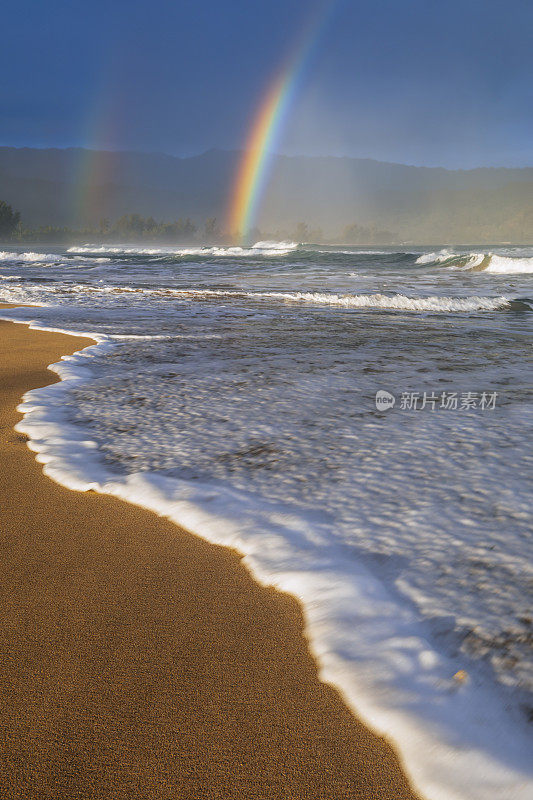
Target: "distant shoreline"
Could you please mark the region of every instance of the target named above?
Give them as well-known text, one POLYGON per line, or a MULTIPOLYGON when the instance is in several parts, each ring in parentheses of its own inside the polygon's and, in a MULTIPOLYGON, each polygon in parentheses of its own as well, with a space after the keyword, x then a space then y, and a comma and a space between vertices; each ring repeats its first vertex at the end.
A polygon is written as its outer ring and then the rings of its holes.
MULTIPOLYGON (((319 230, 324 241, 354 238, 358 243, 451 241, 456 244, 467 242, 532 242, 533 233, 533 167, 479 167, 468 169, 416 166, 364 158, 325 156, 286 156, 274 155, 260 209, 246 232, 252 237, 263 238, 314 240, 319 230), (296 234, 298 228, 309 232, 296 234)), ((179 241, 191 238, 182 228, 188 221, 195 229, 195 239, 234 242, 239 233, 227 220, 241 151, 212 150, 196 156, 181 158, 155 153, 71 149, 1 147, 0 151, 1 199, 20 212, 22 227, 34 230, 41 226, 98 231, 126 216, 137 215, 168 227, 180 222, 179 241)))

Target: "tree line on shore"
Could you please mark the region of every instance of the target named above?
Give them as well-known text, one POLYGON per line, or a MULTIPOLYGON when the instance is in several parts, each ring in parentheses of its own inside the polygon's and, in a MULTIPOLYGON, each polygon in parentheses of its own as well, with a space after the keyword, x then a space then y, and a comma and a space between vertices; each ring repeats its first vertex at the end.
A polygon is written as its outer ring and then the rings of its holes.
MULTIPOLYGON (((97 225, 80 228, 73 228, 66 226, 54 226, 50 225, 27 228, 23 225, 19 212, 15 212, 7 203, 0 201, 0 238, 21 242, 69 242, 81 239, 97 239, 103 241, 124 240, 171 241, 191 241, 199 234, 198 226, 188 218, 169 222, 156 221, 153 217, 145 218, 135 213, 122 216, 113 223, 106 219, 101 219, 97 225)), ((215 238, 219 235, 215 219, 207 219, 200 233, 210 238, 215 238)))
POLYGON ((7 202, 0 200, 0 238, 7 239, 14 237, 15 233, 20 227, 20 212, 14 211, 10 205, 7 202))
MULTIPOLYGON (((17 242, 43 242, 67 243, 81 240, 118 241, 185 242, 199 241, 206 244, 231 243, 240 240, 240 236, 224 234, 215 218, 208 218, 200 227, 189 218, 179 219, 173 222, 156 221, 152 216, 146 218, 136 213, 124 215, 112 223, 107 219, 101 219, 96 226, 76 229, 64 226, 40 226, 33 228, 27 228, 23 225, 20 213, 16 211, 5 201, 0 201, 0 240, 17 242)), ((249 232, 248 239, 255 241, 270 239, 320 243, 327 241, 321 229, 309 226, 306 222, 299 222, 295 228, 272 232, 266 232, 256 228, 249 232)), ((354 223, 345 227, 341 234, 342 241, 348 244, 384 244, 398 241, 396 235, 373 224, 364 226, 354 223)))

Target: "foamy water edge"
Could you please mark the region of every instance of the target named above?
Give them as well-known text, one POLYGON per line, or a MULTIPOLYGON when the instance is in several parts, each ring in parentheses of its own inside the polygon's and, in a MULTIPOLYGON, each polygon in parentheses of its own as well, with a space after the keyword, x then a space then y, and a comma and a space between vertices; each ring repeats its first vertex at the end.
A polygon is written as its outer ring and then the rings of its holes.
POLYGON ((533 783, 525 734, 518 738, 521 721, 501 715, 502 698, 474 675, 465 685, 452 679, 455 672, 464 666, 464 660, 444 657, 425 640, 415 613, 389 594, 385 586, 359 564, 349 563, 332 546, 323 547, 325 533, 314 520, 288 515, 286 509, 262 503, 241 492, 208 484, 194 485, 152 473, 138 473, 119 480, 100 465, 96 445, 79 427, 66 423, 61 398, 74 385, 91 381, 90 359, 96 350, 115 346, 111 337, 47 327, 1 314, 1 318, 29 324, 32 329, 49 330, 92 338, 98 342, 50 367, 62 382, 28 392, 19 408, 25 417, 15 428, 29 437, 29 444, 45 474, 70 489, 109 494, 162 515, 211 542, 236 549, 255 578, 263 585, 275 587, 298 598, 302 604, 310 648, 319 663, 321 678, 339 690, 348 706, 377 732, 391 738, 415 787, 428 798, 438 800, 524 799, 531 794, 533 783))

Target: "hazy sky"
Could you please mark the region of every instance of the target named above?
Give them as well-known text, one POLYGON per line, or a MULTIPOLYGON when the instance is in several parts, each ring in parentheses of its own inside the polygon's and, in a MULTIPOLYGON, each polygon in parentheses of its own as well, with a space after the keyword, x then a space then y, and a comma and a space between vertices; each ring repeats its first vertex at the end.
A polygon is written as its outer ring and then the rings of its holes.
MULTIPOLYGON (((213 147, 233 149, 243 146, 250 118, 268 83, 289 53, 316 3, 311 0, 175 0, 171 3, 160 0, 20 0, 2 7, 0 144, 22 146, 84 146, 161 151, 184 156, 213 147)), ((533 1, 523 0, 338 0, 328 27, 322 30, 313 59, 306 65, 279 150, 288 153, 351 155, 420 164, 468 167, 479 165, 533 165, 533 1)))

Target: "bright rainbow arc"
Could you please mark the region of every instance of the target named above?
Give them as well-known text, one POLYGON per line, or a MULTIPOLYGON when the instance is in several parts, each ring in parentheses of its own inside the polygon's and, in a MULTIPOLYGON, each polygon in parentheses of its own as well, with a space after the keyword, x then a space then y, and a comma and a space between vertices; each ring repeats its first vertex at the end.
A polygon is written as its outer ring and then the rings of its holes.
POLYGON ((228 231, 244 240, 254 224, 266 184, 274 150, 279 140, 283 127, 306 65, 317 47, 327 23, 339 0, 330 0, 321 5, 306 28, 293 55, 288 64, 276 77, 269 87, 254 118, 243 155, 239 166, 231 200, 228 227, 228 231))

